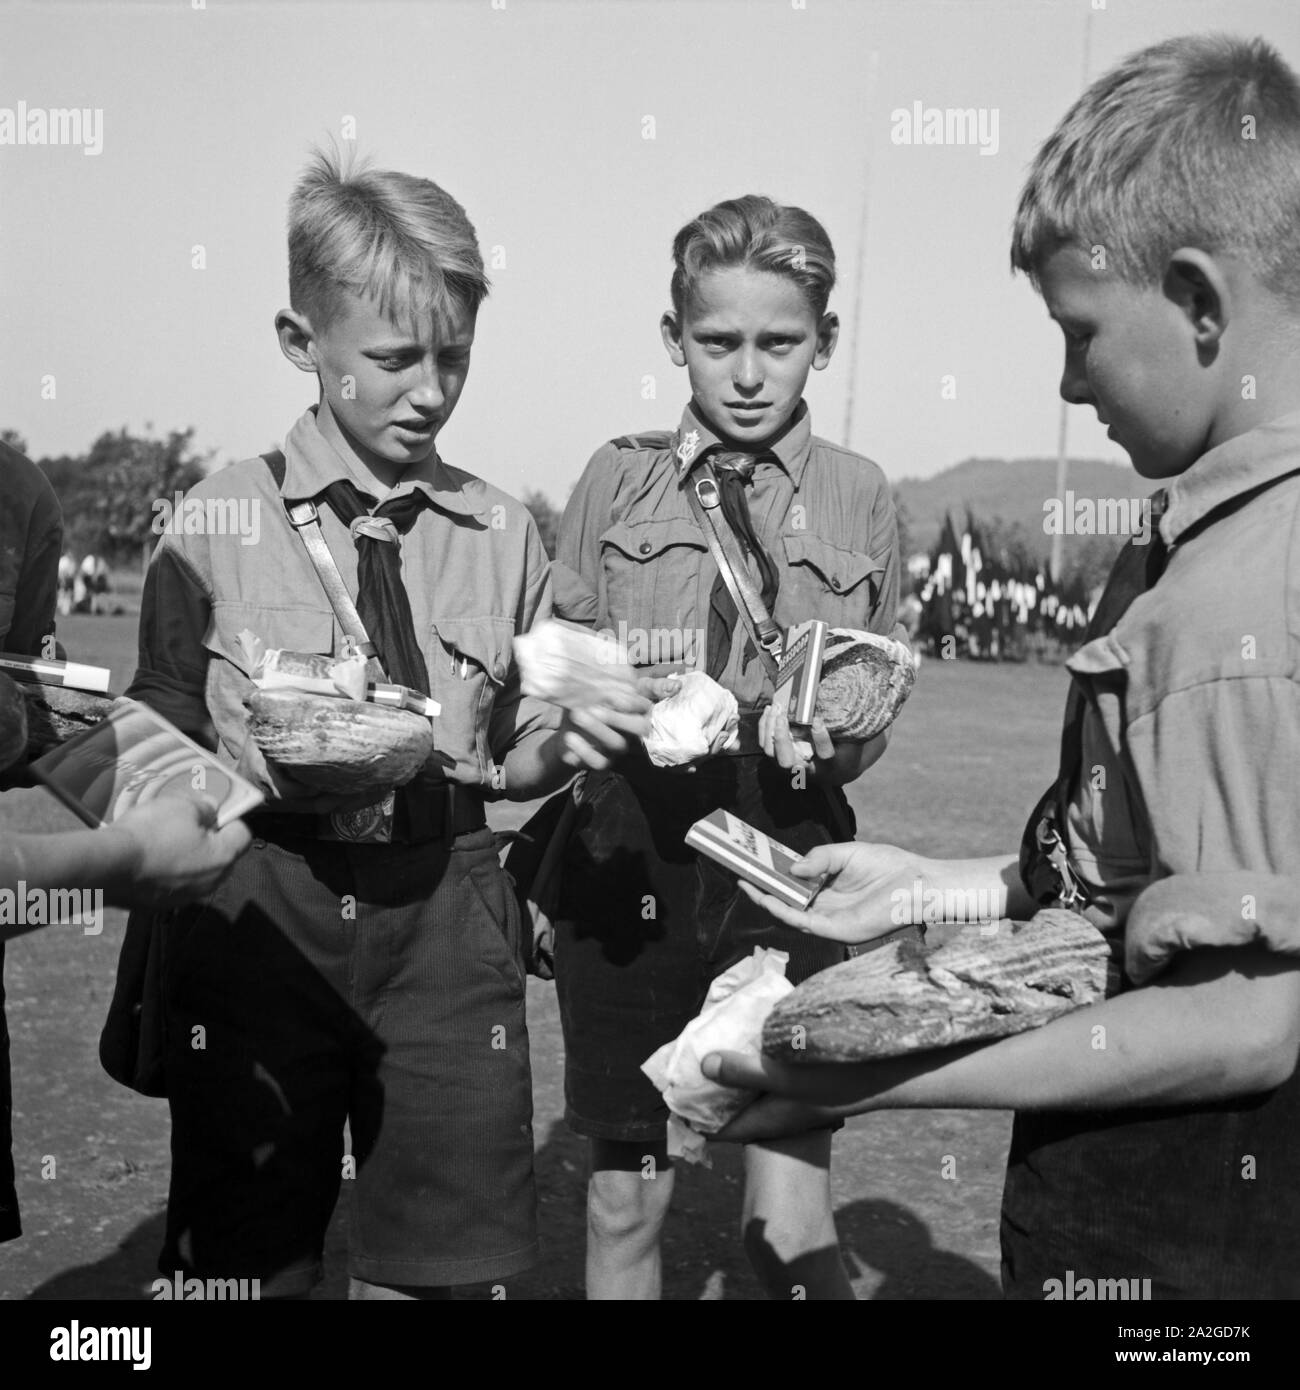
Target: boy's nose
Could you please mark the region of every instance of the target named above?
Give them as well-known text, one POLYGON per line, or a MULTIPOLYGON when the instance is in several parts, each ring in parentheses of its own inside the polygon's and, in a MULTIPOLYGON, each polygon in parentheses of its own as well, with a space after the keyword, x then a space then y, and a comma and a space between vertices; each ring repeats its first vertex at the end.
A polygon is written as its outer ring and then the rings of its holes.
POLYGON ((757 352, 741 352, 736 362, 733 372, 733 381, 738 390, 755 390, 762 384, 763 375, 757 352))
POLYGON ((1059 386, 1059 394, 1068 404, 1094 404, 1086 374, 1073 364, 1067 355, 1059 386))
POLYGON ((424 377, 410 392, 410 403, 423 411, 432 411, 439 408, 445 402, 439 378, 436 372, 424 377))

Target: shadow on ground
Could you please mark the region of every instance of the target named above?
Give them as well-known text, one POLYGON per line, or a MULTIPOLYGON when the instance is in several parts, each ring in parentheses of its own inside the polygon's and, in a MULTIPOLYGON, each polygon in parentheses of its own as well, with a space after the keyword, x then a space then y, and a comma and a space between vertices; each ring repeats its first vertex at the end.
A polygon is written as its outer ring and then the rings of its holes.
MULTIPOLYGON (((973 1261, 934 1245, 929 1227, 908 1208, 892 1201, 875 1199, 843 1203, 835 1215, 847 1266, 860 1294, 877 1300, 940 1299, 984 1300, 999 1298, 997 1282, 973 1261)), ((739 1149, 713 1149, 713 1168, 680 1171, 673 1211, 664 1237, 664 1299, 669 1300, 752 1300, 764 1297, 743 1252, 738 1231, 744 1166, 739 1149)), ((586 1144, 557 1122, 536 1157, 543 1258, 536 1269, 497 1286, 477 1285, 458 1289, 457 1298, 541 1300, 581 1300, 584 1296, 586 1144)), ((160 1212, 135 1227, 111 1254, 98 1261, 64 1270, 29 1293, 30 1300, 149 1299, 163 1237, 164 1215, 160 1212)), ((343 1299, 346 1294, 346 1225, 349 1201, 346 1186, 325 1245, 327 1277, 312 1296, 318 1299, 343 1299)))

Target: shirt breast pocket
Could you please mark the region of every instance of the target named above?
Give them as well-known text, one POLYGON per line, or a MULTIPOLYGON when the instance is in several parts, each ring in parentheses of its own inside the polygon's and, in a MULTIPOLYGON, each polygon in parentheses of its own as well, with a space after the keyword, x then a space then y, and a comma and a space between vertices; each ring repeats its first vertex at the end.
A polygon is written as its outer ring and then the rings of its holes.
POLYGON ((865 627, 877 600, 883 568, 868 554, 836 545, 814 535, 785 535, 783 539, 787 568, 782 582, 783 606, 787 612, 797 611, 803 615, 799 622, 817 618, 835 625, 856 628, 865 627))
POLYGON ((600 536, 601 557, 608 621, 623 640, 648 642, 655 629, 701 627, 697 610, 700 567, 708 545, 698 528, 687 518, 616 524, 600 536), (619 623, 626 624, 626 635, 619 632, 619 623))
POLYGON ((327 655, 335 652, 335 627, 331 611, 305 607, 268 608, 242 601, 214 603, 203 642, 209 656, 204 684, 205 702, 224 744, 228 745, 233 760, 239 757, 246 741, 247 712, 242 703, 252 688, 249 673, 251 662, 239 636, 245 630, 260 640, 264 648, 327 655))
POLYGON ((474 618, 442 617, 431 620, 431 640, 427 661, 432 698, 441 705, 441 714, 434 720, 435 746, 444 756, 455 760, 458 781, 479 781, 486 777, 491 758, 488 734, 493 708, 509 674, 514 624, 507 617, 487 616, 474 618))
POLYGON ((269 608, 242 602, 215 602, 203 643, 211 654, 223 658, 247 676, 250 662, 239 634, 247 631, 260 640, 264 649, 278 649, 311 654, 332 655, 335 649, 335 622, 331 611, 305 607, 269 608))

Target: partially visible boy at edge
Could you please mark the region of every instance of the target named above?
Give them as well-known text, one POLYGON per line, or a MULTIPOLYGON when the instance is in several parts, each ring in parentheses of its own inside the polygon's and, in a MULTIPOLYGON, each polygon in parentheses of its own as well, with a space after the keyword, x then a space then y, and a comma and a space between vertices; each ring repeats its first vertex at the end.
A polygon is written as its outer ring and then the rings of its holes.
POLYGON ((130 691, 235 764, 277 800, 248 820, 254 847, 203 906, 178 910, 163 937, 165 1064, 174 1151, 162 1273, 261 1279, 263 1297, 304 1297, 319 1278, 324 1237, 343 1180, 351 1183, 350 1297, 376 1299, 447 1297, 448 1286, 509 1278, 537 1260, 531 1100, 520 916, 483 813, 487 794, 526 800, 560 787, 580 764, 598 767, 647 729, 648 700, 629 694, 623 708, 570 715, 521 693, 511 640, 553 609, 547 560, 532 518, 513 498, 440 458, 434 443, 457 403, 468 373, 478 307, 489 289, 473 228, 460 205, 433 182, 390 171, 344 169, 318 154, 300 180, 290 203, 290 307, 275 318, 284 356, 319 381, 320 399, 290 430, 280 460, 253 459, 219 471, 191 490, 196 498, 246 499, 260 511, 260 543, 244 547, 239 536, 165 534, 154 557, 143 596, 139 667, 130 691), (248 654, 239 637, 247 629, 271 648, 339 654, 343 633, 284 503, 313 498, 323 535, 390 680, 425 691, 440 703, 434 754, 389 810, 316 794, 264 758, 247 734, 248 654))
MULTIPOLYGON (((1077 771, 1061 801, 1069 863, 1090 901, 1086 915, 1123 947, 1125 986, 1116 996, 1018 1036, 938 1053, 830 1068, 715 1055, 704 1069, 724 1081, 771 1092, 738 1118, 724 1137, 747 1141, 835 1115, 898 1107, 1004 1107, 1016 1110, 1002 1209, 1003 1287, 1009 1298, 1058 1296, 1064 1278, 1149 1278, 1155 1298, 1300 1298, 1300 1073, 1300 501, 1300 81, 1267 43, 1199 35, 1170 40, 1131 56, 1084 93, 1040 151, 1020 199, 1011 264, 1030 275, 1066 338, 1062 397, 1094 408, 1141 475, 1162 483, 1150 545, 1122 553, 1085 644, 1068 663, 1074 679, 1066 743, 1077 771)), ((807 856, 803 872, 839 871, 807 915, 762 899, 783 920, 847 940, 867 940, 889 931, 896 891, 1007 889, 1007 916, 1024 919, 1063 891, 1027 842, 1023 883, 1016 855, 943 862, 884 845, 830 845, 807 856)))

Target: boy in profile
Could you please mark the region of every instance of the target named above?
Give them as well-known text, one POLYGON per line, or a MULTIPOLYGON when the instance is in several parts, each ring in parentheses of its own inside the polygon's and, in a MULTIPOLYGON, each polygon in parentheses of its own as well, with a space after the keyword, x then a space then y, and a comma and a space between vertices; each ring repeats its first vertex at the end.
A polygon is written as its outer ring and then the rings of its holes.
POLYGON ((264 1297, 305 1296, 318 1278, 325 1233, 343 1180, 352 1182, 351 1297, 436 1298, 457 1284, 509 1278, 536 1260, 531 1098, 519 913, 483 812, 489 792, 525 800, 559 788, 579 765, 599 766, 647 728, 648 701, 629 694, 622 709, 569 715, 521 693, 511 639, 552 612, 551 578, 537 529, 520 503, 439 456, 435 443, 466 383, 479 305, 489 289, 473 228, 460 205, 433 182, 392 171, 346 170, 319 154, 299 181, 289 208, 290 304, 275 320, 285 357, 319 382, 319 399, 288 432, 282 455, 240 462, 203 480, 190 496, 239 501, 261 512, 258 544, 227 535, 164 534, 146 580, 134 694, 238 766, 275 800, 249 821, 254 847, 204 905, 178 911, 162 940, 166 1082, 173 1123, 173 1163, 162 1273, 261 1279, 264 1297), (247 733, 248 657, 239 635, 249 630, 269 648, 339 655, 344 633, 286 504, 314 501, 323 537, 388 678, 440 703, 432 758, 389 806, 319 796, 263 757, 247 733))
POLYGON ((1265 42, 1203 35, 1170 40, 1131 56, 1082 95, 1039 153, 1021 197, 1012 240, 1012 266, 1030 275, 1065 337, 1064 399, 1092 406, 1143 477, 1158 481, 1151 542, 1122 552, 1082 649, 1068 662, 1073 678, 1057 786, 1032 814, 1021 855, 946 862, 885 845, 837 845, 812 851, 802 873, 839 872, 807 915, 761 899, 783 921, 851 941, 889 932, 894 895, 920 878, 926 889, 1009 889, 1008 917, 1024 918, 1051 901, 1077 906, 1123 950, 1125 986, 1116 996, 1015 1037, 940 1053, 839 1067, 789 1066, 729 1054, 705 1065, 718 1080, 773 1092, 741 1115, 725 1136, 746 1141, 835 1116, 889 1107, 996 1107, 1016 1110, 1002 1213, 1003 1284, 1009 1297, 1044 1298, 1067 1279, 1150 1278, 1154 1297, 1300 1298, 1300 1180, 1294 1159, 1300 1123, 1300 934, 1296 908, 1300 866, 1300 81, 1265 42))

